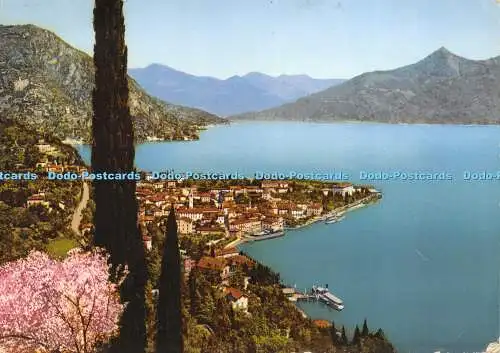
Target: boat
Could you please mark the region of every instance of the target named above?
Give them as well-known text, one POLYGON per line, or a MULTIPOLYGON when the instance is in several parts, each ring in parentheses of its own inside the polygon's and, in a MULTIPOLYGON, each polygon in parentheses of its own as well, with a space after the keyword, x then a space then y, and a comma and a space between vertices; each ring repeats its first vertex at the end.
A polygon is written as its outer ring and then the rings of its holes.
POLYGON ((262 235, 260 234, 262 233, 258 233, 258 235, 254 235, 246 237, 247 240, 250 241, 257 241, 271 239, 283 236, 285 235, 285 232, 283 231, 271 231, 273 232, 268 232, 262 235))
POLYGON ((344 219, 346 217, 342 215, 334 215, 336 216, 328 217, 325 221, 326 224, 331 224, 336 223, 344 219))
POLYGON ((319 287, 314 285, 312 288, 312 294, 316 296, 317 299, 323 302, 327 305, 339 311, 343 310, 344 308, 344 304, 342 300, 334 295, 330 292, 327 285, 324 287, 319 287))

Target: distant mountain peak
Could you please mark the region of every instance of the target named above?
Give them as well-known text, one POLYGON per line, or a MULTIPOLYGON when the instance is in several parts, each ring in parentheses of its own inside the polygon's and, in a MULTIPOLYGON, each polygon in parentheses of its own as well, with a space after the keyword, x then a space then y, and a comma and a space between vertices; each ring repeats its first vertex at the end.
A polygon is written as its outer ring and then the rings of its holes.
POLYGON ((427 58, 458 58, 466 60, 466 59, 455 54, 446 48, 446 47, 443 46, 433 52, 429 55, 428 54, 427 58))
POLYGON ((448 55, 450 54, 455 55, 452 52, 445 47, 443 46, 442 46, 434 52, 439 53, 440 53, 448 55))
POLYGON ((420 62, 425 61, 445 62, 449 64, 454 65, 460 63, 473 62, 473 60, 468 59, 454 53, 443 46, 433 52, 426 57, 420 62))
POLYGON ((429 123, 500 124, 500 57, 486 60, 473 60, 461 57, 442 47, 415 63, 391 70, 367 72, 343 83, 279 107, 258 112, 239 115, 235 119, 318 121, 372 121, 394 123, 429 123))
POLYGON ((167 65, 159 63, 152 63, 145 67, 145 69, 154 70, 168 70, 180 72, 180 71, 173 68, 167 65))
POLYGON ((472 63, 472 61, 457 55, 453 53, 443 46, 430 54, 429 55, 412 66, 418 69, 422 74, 439 77, 448 77, 461 75, 462 70, 468 63, 472 63))
POLYGON ((254 71, 248 73, 241 77, 244 77, 242 78, 259 77, 272 77, 266 74, 254 71))

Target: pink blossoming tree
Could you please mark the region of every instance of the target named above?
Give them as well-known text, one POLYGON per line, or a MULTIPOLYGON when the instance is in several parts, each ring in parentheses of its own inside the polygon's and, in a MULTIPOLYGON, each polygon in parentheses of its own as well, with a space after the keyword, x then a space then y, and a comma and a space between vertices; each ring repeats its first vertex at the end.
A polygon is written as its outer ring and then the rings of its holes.
POLYGON ((98 249, 86 254, 78 250, 72 250, 64 261, 53 260, 44 253, 33 251, 25 258, 0 266, 0 352, 14 353, 39 351, 43 352, 78 353, 95 352, 99 345, 109 340, 118 330, 118 322, 125 306, 120 303, 117 285, 110 282, 106 255, 98 249))

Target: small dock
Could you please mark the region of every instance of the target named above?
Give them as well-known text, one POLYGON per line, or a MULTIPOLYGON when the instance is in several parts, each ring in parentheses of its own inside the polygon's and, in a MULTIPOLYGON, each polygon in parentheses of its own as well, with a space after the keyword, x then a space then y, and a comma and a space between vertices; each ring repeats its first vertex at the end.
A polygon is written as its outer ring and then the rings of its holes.
POLYGON ((302 292, 298 291, 295 287, 287 287, 283 288, 283 292, 288 299, 292 302, 300 302, 319 301, 339 311, 344 308, 344 304, 342 300, 336 296, 329 292, 328 288, 313 286, 309 294, 307 291, 302 292))

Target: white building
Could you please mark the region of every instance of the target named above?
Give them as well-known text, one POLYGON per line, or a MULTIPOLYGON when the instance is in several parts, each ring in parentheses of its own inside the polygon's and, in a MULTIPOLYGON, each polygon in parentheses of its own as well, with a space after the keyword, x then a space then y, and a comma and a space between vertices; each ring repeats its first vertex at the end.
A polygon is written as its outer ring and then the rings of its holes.
POLYGON ((224 290, 226 291, 225 292, 226 298, 228 298, 231 303, 234 310, 238 310, 240 311, 247 312, 248 308, 248 297, 245 295, 239 290, 235 288, 229 287, 224 290))

